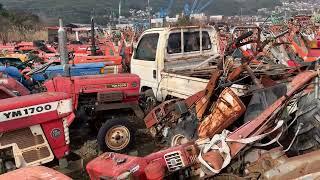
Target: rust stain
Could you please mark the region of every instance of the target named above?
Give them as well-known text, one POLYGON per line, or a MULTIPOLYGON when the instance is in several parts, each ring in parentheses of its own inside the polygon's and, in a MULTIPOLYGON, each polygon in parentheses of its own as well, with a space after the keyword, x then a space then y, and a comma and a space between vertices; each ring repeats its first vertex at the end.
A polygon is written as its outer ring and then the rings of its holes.
POLYGON ((222 130, 226 128, 230 125, 244 113, 246 109, 245 105, 244 105, 240 99, 230 88, 226 88, 220 95, 211 114, 205 118, 205 119, 200 125, 198 129, 198 134, 200 138, 209 138, 213 136, 214 134, 222 132, 222 130))
POLYGON ((210 100, 215 91, 216 86, 220 76, 221 76, 221 71, 217 71, 219 70, 213 72, 209 82, 208 83, 206 88, 205 89, 205 96, 201 98, 201 100, 197 102, 196 106, 196 110, 198 119, 202 119, 203 116, 208 107, 210 100))
MULTIPOLYGON (((271 105, 256 118, 243 125, 228 136, 228 138, 233 139, 240 139, 244 138, 258 135, 262 133, 267 129, 266 122, 273 120, 268 118, 277 111, 276 110, 280 108, 286 101, 290 97, 298 91, 302 87, 311 80, 317 75, 316 71, 307 71, 302 73, 301 73, 294 78, 290 84, 291 88, 287 91, 286 95, 280 98, 271 105)), ((203 158, 207 162, 214 164, 213 168, 219 169, 222 165, 221 160, 223 158, 218 151, 209 151, 208 153, 204 154, 203 158)), ((241 151, 246 145, 239 143, 228 143, 231 151, 231 156, 233 157, 241 151)))

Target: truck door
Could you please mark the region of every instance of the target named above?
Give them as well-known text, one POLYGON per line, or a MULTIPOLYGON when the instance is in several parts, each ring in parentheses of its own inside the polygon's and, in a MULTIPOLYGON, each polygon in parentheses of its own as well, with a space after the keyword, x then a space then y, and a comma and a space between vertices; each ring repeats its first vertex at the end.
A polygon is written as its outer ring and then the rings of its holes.
POLYGON ((155 92, 157 88, 158 73, 157 70, 157 63, 156 59, 159 36, 159 33, 151 33, 149 34, 145 34, 140 40, 131 61, 131 73, 139 75, 141 79, 141 87, 148 87, 152 88, 155 92))

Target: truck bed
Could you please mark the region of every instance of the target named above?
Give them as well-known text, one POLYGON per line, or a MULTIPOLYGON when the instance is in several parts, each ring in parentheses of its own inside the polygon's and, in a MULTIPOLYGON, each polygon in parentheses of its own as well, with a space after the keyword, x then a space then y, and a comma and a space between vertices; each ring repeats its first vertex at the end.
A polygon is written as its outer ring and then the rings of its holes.
POLYGON ((207 75, 210 75, 213 70, 217 68, 217 62, 218 60, 209 56, 200 56, 196 57, 192 57, 187 59, 181 59, 183 58, 171 60, 166 60, 165 63, 164 71, 165 73, 174 74, 191 77, 196 77, 201 78, 208 79, 211 77, 207 75))
MULTIPOLYGON (((217 69, 217 65, 209 65, 209 66, 198 68, 193 68, 177 69, 178 70, 172 69, 171 69, 165 72, 167 73, 172 74, 175 74, 183 76, 201 78, 206 79, 210 79, 213 70, 217 69)), ((279 65, 279 64, 272 65, 266 64, 251 64, 250 66, 253 71, 256 75, 267 75, 271 76, 278 75, 284 75, 292 68, 279 65)), ((246 72, 243 73, 246 74, 246 72)))

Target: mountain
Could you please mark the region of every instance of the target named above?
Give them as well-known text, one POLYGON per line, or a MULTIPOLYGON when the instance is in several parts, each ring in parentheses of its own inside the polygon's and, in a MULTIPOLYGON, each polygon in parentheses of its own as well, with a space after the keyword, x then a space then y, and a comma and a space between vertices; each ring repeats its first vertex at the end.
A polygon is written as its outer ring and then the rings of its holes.
MULTIPOLYGON (((63 17, 68 22, 88 23, 90 20, 89 16, 93 14, 97 17, 100 23, 105 23, 107 15, 113 14, 118 15, 118 8, 119 0, 1 0, 1 2, 5 8, 21 11, 26 11, 38 15, 45 22, 55 21, 59 17, 63 17)), ((239 15, 242 10, 242 14, 255 14, 258 8, 272 8, 277 5, 280 5, 280 0, 179 0, 173 0, 172 7, 169 14, 173 15, 178 12, 182 12, 186 3, 188 3, 191 8, 194 1, 198 1, 199 7, 203 6, 207 3, 212 2, 202 11, 211 15, 223 14, 221 15, 239 15)), ((122 0, 122 15, 126 16, 130 16, 129 9, 145 9, 147 5, 148 0, 122 0)), ((153 9, 152 12, 158 12, 160 8, 167 9, 170 3, 170 0, 150 0, 150 4, 153 9)))
POLYGON ((40 19, 38 16, 28 12, 15 11, 11 11, 6 9, 0 3, 0 22, 1 26, 0 27, 0 31, 7 30, 13 27, 15 28, 24 29, 26 30, 35 28, 37 26, 41 26, 40 19))

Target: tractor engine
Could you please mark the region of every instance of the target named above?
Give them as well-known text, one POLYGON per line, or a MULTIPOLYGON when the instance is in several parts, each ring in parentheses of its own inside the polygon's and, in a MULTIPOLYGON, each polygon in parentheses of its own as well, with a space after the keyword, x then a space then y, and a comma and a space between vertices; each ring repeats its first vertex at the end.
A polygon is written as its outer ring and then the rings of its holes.
POLYGON ((73 101, 73 106, 75 111, 77 111, 77 118, 84 121, 96 119, 97 113, 105 111, 109 111, 108 115, 119 114, 118 112, 115 112, 115 106, 117 110, 118 109, 128 108, 133 104, 137 104, 139 97, 140 78, 138 76, 130 74, 112 74, 108 75, 97 75, 85 76, 63 77, 57 77, 44 83, 44 85, 48 92, 64 92, 72 95, 73 101))
POLYGON ((144 120, 147 127, 150 131, 151 135, 159 142, 171 146, 172 139, 177 138, 174 136, 179 135, 186 137, 191 140, 196 138, 196 133, 198 121, 195 112, 193 108, 189 108, 185 102, 185 101, 175 99, 166 101, 161 104, 155 108, 146 116, 144 120))
POLYGON ((182 173, 185 177, 190 177, 195 175, 198 161, 197 162, 197 157, 199 152, 196 146, 192 143, 188 143, 178 146, 174 147, 153 153, 145 157, 136 157, 120 154, 109 152, 105 153, 88 163, 86 168, 91 180, 108 179, 137 179, 141 180, 154 179, 162 179, 167 176, 175 176, 177 180, 182 173))
POLYGON ((60 159, 69 154, 69 125, 73 122, 74 117, 71 97, 64 93, 43 93, 38 94, 9 98, 0 100, 0 174, 22 167, 40 165, 51 161, 55 158, 60 159))

